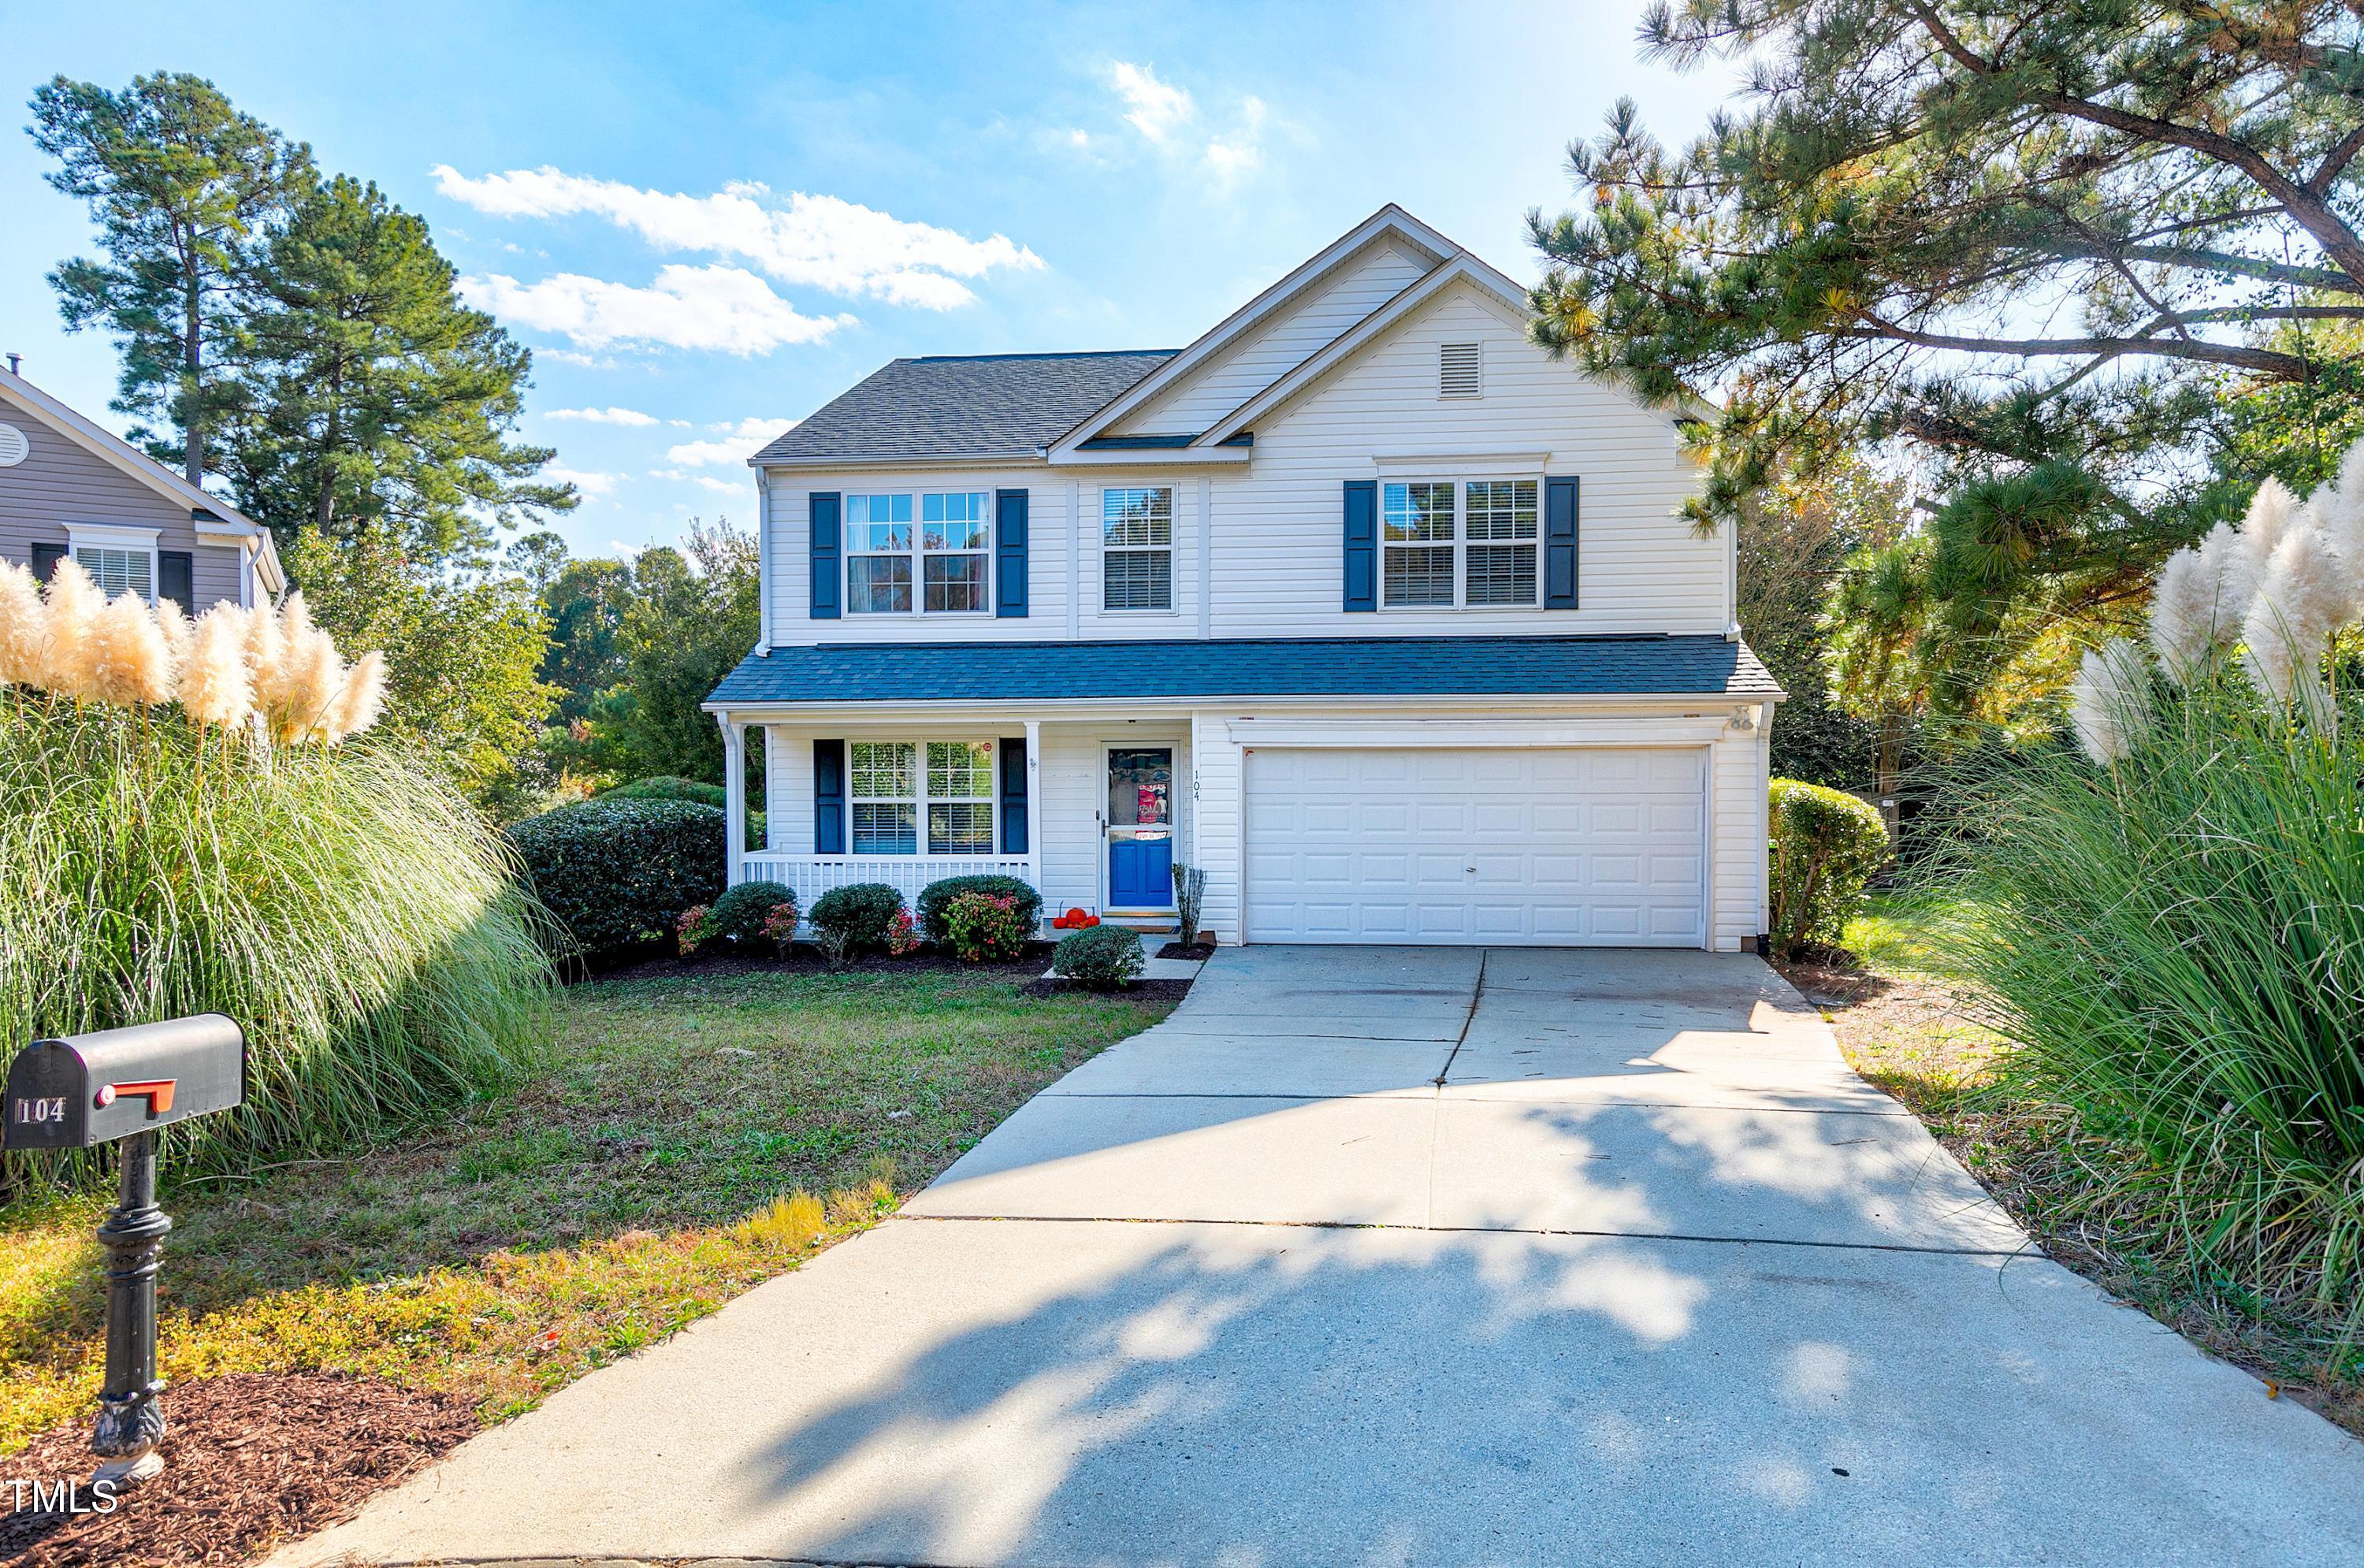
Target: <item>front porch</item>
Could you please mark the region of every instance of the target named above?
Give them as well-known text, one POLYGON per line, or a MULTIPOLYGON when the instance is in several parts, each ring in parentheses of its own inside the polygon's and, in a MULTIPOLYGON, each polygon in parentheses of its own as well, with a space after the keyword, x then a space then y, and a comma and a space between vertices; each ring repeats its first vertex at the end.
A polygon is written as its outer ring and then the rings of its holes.
POLYGON ((1067 717, 1053 719, 987 712, 960 716, 839 712, 831 716, 720 715, 729 760, 729 881, 774 880, 791 889, 803 911, 832 888, 861 883, 890 884, 910 906, 928 884, 948 877, 991 873, 1019 878, 1041 893, 1045 921, 1070 908, 1149 929, 1173 929, 1172 868, 1194 853, 1193 727, 1188 715, 1154 719, 1067 717), (751 732, 764 761, 765 842, 745 842, 744 754, 751 732))

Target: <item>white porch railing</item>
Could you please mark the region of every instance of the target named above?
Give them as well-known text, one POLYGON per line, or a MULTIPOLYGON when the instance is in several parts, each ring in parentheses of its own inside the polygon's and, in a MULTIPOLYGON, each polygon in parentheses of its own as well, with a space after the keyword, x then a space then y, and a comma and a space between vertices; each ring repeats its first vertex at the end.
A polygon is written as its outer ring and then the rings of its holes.
POLYGON ((768 880, 785 884, 794 893, 799 911, 808 911, 821 894, 839 886, 862 883, 882 883, 897 887, 908 906, 915 906, 919 894, 928 884, 950 876, 993 873, 1017 877, 1040 890, 1039 873, 1031 856, 802 855, 768 851, 748 851, 742 856, 739 881, 768 880))

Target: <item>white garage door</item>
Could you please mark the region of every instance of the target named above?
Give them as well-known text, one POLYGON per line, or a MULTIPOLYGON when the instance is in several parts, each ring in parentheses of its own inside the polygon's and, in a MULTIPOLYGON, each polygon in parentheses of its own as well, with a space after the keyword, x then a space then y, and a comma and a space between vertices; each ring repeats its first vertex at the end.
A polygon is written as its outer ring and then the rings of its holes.
POLYGON ((1686 750, 1257 750, 1247 756, 1245 919, 1250 942, 1696 946, 1703 942, 1704 847, 1703 752, 1686 750))

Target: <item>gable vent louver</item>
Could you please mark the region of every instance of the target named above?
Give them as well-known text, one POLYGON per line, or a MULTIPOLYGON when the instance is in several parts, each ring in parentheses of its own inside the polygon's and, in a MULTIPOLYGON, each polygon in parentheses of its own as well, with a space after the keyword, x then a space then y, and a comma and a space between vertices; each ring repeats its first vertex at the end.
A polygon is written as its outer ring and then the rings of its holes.
POLYGON ((1439 397, 1482 397, 1482 362, 1480 343, 1447 343, 1440 345, 1439 377, 1439 397))

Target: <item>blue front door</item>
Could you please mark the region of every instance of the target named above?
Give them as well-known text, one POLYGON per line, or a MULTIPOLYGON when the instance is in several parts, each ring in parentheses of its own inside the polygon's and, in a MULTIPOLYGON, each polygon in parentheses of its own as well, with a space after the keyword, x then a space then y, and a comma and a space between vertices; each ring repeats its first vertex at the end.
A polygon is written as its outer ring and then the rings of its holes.
POLYGON ((1112 908, 1165 909, 1172 906, 1174 751, 1171 747, 1111 747, 1108 752, 1109 810, 1106 817, 1109 857, 1108 902, 1112 908))

